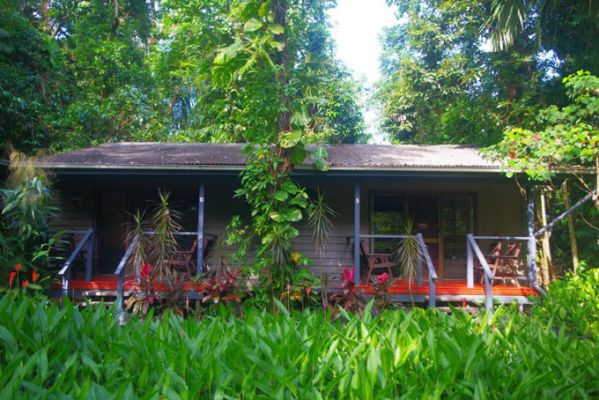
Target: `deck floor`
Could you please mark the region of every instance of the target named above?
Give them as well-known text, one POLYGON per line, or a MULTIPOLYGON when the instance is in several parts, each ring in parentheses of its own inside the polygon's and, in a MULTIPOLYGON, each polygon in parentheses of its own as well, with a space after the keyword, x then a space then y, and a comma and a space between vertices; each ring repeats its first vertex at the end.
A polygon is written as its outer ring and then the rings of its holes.
MULTIPOLYGON (((467 287, 466 281, 452 280, 438 280, 436 287, 437 296, 484 296, 484 286, 476 283, 472 289, 467 287)), ((117 278, 113 275, 99 275, 94 277, 92 281, 88 282, 83 278, 74 278, 70 283, 70 290, 87 291, 115 291, 117 288, 117 278)), ((406 280, 396 280, 389 286, 389 295, 402 294, 427 295, 429 294, 428 282, 423 282, 423 286, 419 286, 414 282, 410 283, 406 280)), ((508 285, 496 283, 493 286, 493 296, 521 296, 538 295, 534 289, 523 286, 508 285)), ((186 291, 192 291, 201 289, 201 284, 194 282, 186 282, 181 290, 186 291)), ((367 294, 375 294, 368 284, 362 284, 356 287, 361 292, 367 294)), ((134 285, 134 277, 125 277, 125 291, 127 291, 134 285)), ((155 291, 167 290, 166 285, 156 284, 155 291)))

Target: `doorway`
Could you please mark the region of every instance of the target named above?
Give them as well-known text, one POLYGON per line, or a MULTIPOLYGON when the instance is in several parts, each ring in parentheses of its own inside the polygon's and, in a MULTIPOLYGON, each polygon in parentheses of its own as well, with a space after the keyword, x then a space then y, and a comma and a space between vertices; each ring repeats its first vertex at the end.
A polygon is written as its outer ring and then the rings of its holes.
POLYGON ((100 201, 97 224, 98 240, 98 261, 97 274, 113 274, 125 250, 126 214, 126 198, 124 193, 120 192, 103 192, 100 197, 100 201))
MULTIPOLYGON (((405 233, 404 224, 408 218, 412 219, 414 232, 422 234, 438 276, 443 279, 464 279, 466 262, 466 234, 474 231, 474 194, 469 192, 423 193, 414 192, 401 194, 376 194, 372 195, 371 230, 373 234, 397 235, 405 233)), ((397 247, 397 241, 389 239, 375 239, 371 246, 375 252, 384 253, 390 253, 397 247)))

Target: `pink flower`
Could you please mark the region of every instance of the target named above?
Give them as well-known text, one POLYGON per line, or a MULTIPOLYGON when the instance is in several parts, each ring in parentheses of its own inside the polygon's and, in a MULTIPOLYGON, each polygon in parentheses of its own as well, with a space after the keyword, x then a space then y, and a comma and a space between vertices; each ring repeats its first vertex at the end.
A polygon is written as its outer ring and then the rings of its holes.
POLYGON ((152 267, 150 263, 144 263, 142 266, 140 273, 140 277, 144 279, 146 279, 150 276, 151 268, 152 267))
POLYGON ((532 138, 532 139, 536 141, 540 141, 541 139, 541 137, 537 135, 533 135, 532 138))
POLYGON ((311 287, 306 287, 305 289, 307 296, 310 296, 311 292, 311 287))
POLYGON ((344 268, 343 271, 343 276, 346 282, 348 283, 353 281, 354 279, 355 274, 355 270, 352 266, 351 270, 347 268, 344 268))
POLYGON ((378 283, 384 284, 388 279, 388 274, 385 272, 383 273, 377 277, 377 280, 380 282, 378 283))

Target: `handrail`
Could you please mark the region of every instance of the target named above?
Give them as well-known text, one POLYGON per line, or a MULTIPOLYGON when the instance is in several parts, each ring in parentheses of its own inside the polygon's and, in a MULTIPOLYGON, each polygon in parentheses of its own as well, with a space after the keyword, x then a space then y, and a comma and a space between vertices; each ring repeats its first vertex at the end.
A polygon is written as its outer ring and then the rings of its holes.
POLYGON ((93 258, 93 243, 92 239, 94 231, 91 228, 84 231, 73 231, 74 233, 85 232, 84 236, 80 239, 75 248, 63 265, 62 269, 58 273, 62 281, 62 292, 63 296, 67 296, 68 294, 71 272, 71 267, 74 261, 81 251, 84 245, 88 242, 88 251, 86 263, 86 279, 91 281, 91 270, 93 258))
POLYGON ((436 281, 438 277, 433 264, 427 247, 424 241, 422 233, 416 234, 417 241, 420 247, 422 252, 428 269, 429 275, 429 307, 436 307, 436 281))
POLYGON ((479 240, 494 240, 513 241, 528 241, 530 237, 520 236, 476 236, 472 235, 474 239, 479 240))
POLYGON ((133 251, 137 246, 139 239, 136 235, 133 239, 127 248, 125 253, 118 265, 114 273, 117 277, 117 306, 120 311, 122 311, 123 302, 124 294, 124 274, 125 270, 124 268, 133 251))
POLYGON ((492 313, 493 309, 493 304, 492 287, 494 275, 489 266, 473 235, 468 233, 467 238, 467 245, 473 250, 479 261, 483 269, 484 273, 485 288, 486 308, 488 312, 492 313))

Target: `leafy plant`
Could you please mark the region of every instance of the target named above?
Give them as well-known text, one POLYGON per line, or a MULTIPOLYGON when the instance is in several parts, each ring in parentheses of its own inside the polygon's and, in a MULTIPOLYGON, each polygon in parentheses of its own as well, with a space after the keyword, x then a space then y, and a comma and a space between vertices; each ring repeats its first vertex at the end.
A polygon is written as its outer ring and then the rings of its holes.
POLYGON ((369 282, 370 287, 375 291, 377 301, 376 305, 378 309, 382 310, 386 308, 389 303, 388 289, 391 283, 388 274, 385 272, 375 277, 372 282, 369 282))
MULTIPOLYGON (((11 156, 10 172, 7 182, 9 186, 2 190, 2 195, 0 219, 0 282, 6 282, 10 269, 17 265, 21 266, 23 273, 31 274, 33 272, 49 277, 48 269, 53 258, 51 251, 52 247, 60 238, 62 233, 51 233, 49 221, 56 216, 58 209, 49 185, 49 180, 45 173, 34 165, 34 160, 14 150, 11 156)), ((46 278, 36 283, 49 282, 46 278)))
POLYGON ((155 303, 159 296, 155 289, 156 278, 155 280, 156 272, 149 263, 144 263, 141 267, 139 273, 134 282, 130 290, 129 296, 125 302, 126 309, 131 311, 136 314, 146 315, 155 303))
POLYGON ((325 251, 327 247, 330 231, 333 227, 332 218, 338 215, 326 202, 323 194, 319 191, 318 191, 315 199, 311 201, 308 210, 308 225, 312 230, 313 234, 312 236, 314 245, 318 252, 322 255, 325 251))
POLYGON ((241 298, 238 285, 239 281, 239 272, 237 271, 231 272, 226 270, 211 278, 205 278, 200 280, 200 286, 197 290, 202 294, 201 301, 203 303, 210 302, 214 304, 223 304, 227 305, 235 302, 239 302, 241 298))
POLYGON ((149 253, 149 257, 153 262, 154 268, 158 269, 160 277, 166 276, 171 273, 172 269, 166 264, 167 260, 172 259, 179 246, 174 235, 181 230, 181 226, 178 222, 180 218, 180 213, 172 208, 169 201, 170 197, 170 193, 159 190, 158 194, 159 200, 151 216, 149 223, 153 230, 151 245, 149 253))
MULTIPOLYGON (((590 185, 580 173, 582 168, 595 169, 595 175, 599 177, 599 124, 596 116, 599 109, 599 78, 582 71, 562 79, 571 103, 564 107, 550 106, 540 111, 537 119, 538 129, 529 129, 522 127, 514 127, 506 131, 502 141, 489 149, 488 155, 502 161, 505 172, 510 176, 516 173, 525 172, 532 180, 549 181, 558 170, 572 174, 588 193, 597 188, 597 181, 590 185)), ((599 199, 595 202, 599 209, 599 199)))
POLYGON ((353 313, 360 313, 364 307, 360 298, 356 292, 354 276, 355 278, 355 268, 344 268, 341 274, 342 282, 342 286, 340 291, 332 293, 329 299, 327 299, 327 305, 332 305, 333 316, 337 315, 339 306, 343 309, 353 313))
POLYGON ((147 314, 149 309, 154 306, 162 310, 168 309, 180 313, 184 312, 181 303, 185 281, 167 261, 173 259, 178 248, 176 233, 180 231, 181 227, 178 222, 180 215, 178 211, 172 209, 170 202, 170 194, 159 189, 158 194, 159 200, 156 204, 149 218, 145 218, 145 212, 137 211, 132 215, 132 226, 127 235, 127 243, 131 243, 135 240, 137 244, 129 259, 129 263, 137 273, 126 304, 127 308, 136 313, 147 314))
MULTIPOLYGON (((117 309, 102 306, 78 308, 66 301, 62 308, 42 297, 30 298, 9 294, 0 297, 0 339, 1 393, 4 398, 161 397, 201 398, 232 397, 299 398, 303 399, 324 398, 362 399, 389 398, 596 398, 599 393, 599 352, 596 339, 572 330, 569 322, 556 318, 557 308, 544 308, 560 302, 559 289, 552 301, 536 305, 532 313, 520 313, 517 307, 499 307, 492 317, 484 313, 471 315, 456 309, 450 315, 429 309, 388 310, 375 317, 371 312, 372 302, 360 317, 343 311, 344 318, 331 322, 329 316, 319 312, 292 312, 281 306, 276 314, 253 308, 246 309, 242 319, 224 311, 198 320, 167 312, 157 319, 152 311, 143 319, 134 316, 122 327, 115 316, 117 309)), ((584 300, 585 308, 597 302, 585 294, 576 301, 577 291, 573 285, 568 291, 568 310, 584 300)), ((596 313, 585 313, 586 320, 597 322, 596 313)))
POLYGON ((404 227, 404 231, 408 236, 402 239, 394 254, 394 257, 400 265, 402 270, 402 276, 408 280, 410 289, 415 276, 417 275, 418 262, 423 259, 423 253, 414 231, 413 221, 411 218, 407 218, 404 227))

